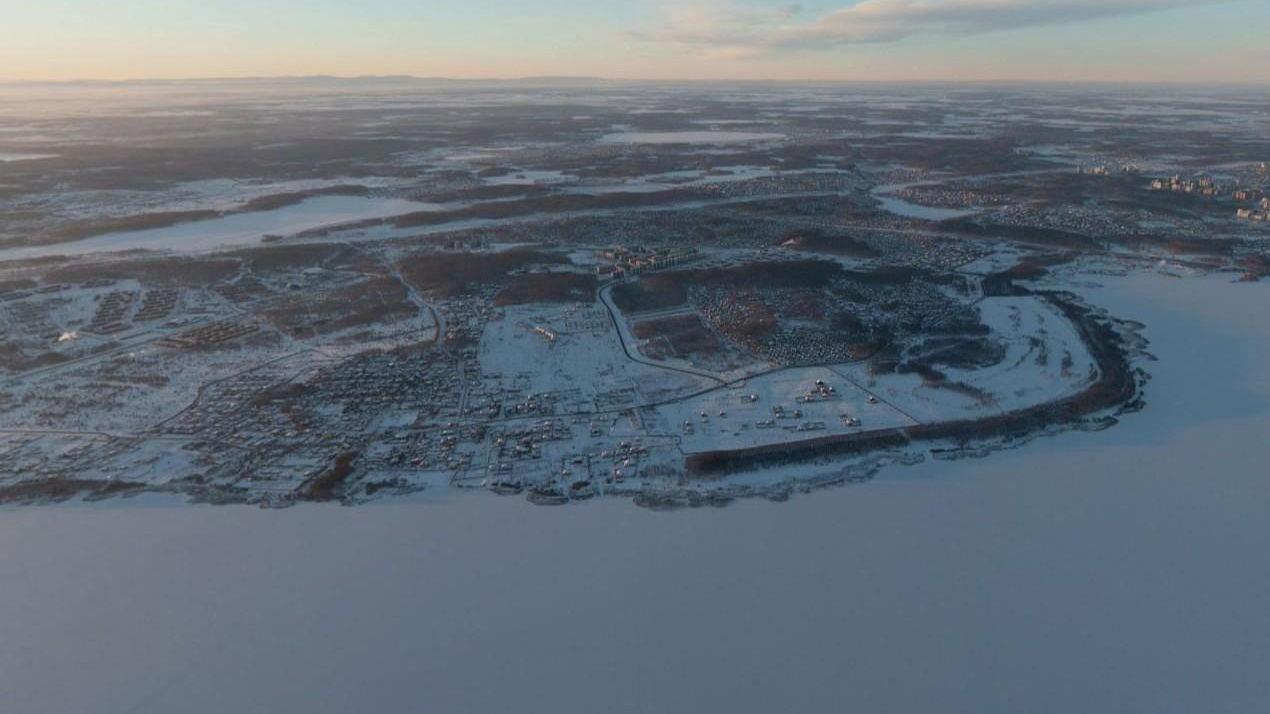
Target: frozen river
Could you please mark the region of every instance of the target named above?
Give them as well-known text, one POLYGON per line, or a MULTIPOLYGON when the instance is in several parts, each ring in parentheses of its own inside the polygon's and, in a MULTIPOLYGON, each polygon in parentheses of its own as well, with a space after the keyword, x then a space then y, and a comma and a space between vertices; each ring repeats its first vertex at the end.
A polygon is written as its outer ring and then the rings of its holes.
POLYGON ((1254 712, 1270 700, 1270 568, 1264 567, 1270 535, 1270 456, 1269 285, 1231 284, 1229 276, 1185 279, 1140 274, 1085 293, 1117 314, 1144 321, 1155 354, 1147 408, 1110 431, 1064 435, 980 460, 891 469, 869 484, 796 497, 788 503, 743 502, 724 509, 654 513, 615 500, 551 509, 487 495, 449 496, 355 508, 299 507, 280 512, 140 503, 17 509, 0 512, 0 709, 12 714, 195 712, 774 712, 779 711, 1133 713, 1254 712))
POLYGON ((320 196, 274 210, 231 214, 207 220, 191 221, 164 228, 112 233, 71 242, 0 250, 0 260, 15 260, 55 255, 77 255, 89 253, 144 249, 193 253, 259 244, 266 235, 289 235, 309 229, 366 219, 386 217, 424 210, 435 210, 438 205, 401 199, 352 196, 320 196))

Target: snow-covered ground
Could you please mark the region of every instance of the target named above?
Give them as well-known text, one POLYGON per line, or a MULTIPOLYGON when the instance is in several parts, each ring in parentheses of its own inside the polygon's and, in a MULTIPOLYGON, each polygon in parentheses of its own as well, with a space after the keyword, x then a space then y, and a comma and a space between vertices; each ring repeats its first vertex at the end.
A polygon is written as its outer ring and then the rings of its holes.
POLYGON ((649 426, 667 434, 679 434, 684 453, 743 448, 915 424, 913 420, 889 405, 881 402, 869 403, 870 393, 831 369, 812 367, 791 369, 750 379, 743 383, 712 391, 694 398, 658 407, 659 424, 649 426), (822 396, 818 385, 833 389, 832 393, 822 396))
POLYGON ((51 158, 56 158, 55 154, 14 153, 10 152, 0 152, 0 163, 9 163, 13 162, 35 160, 51 158))
POLYGON ((672 131, 668 132, 616 132, 605 135, 598 140, 602 143, 625 144, 712 144, 773 141, 784 139, 786 135, 778 133, 720 131, 672 131))
POLYGON ((601 408, 628 407, 681 395, 710 385, 700 377, 632 362, 624 354, 611 320, 596 304, 588 305, 547 305, 515 306, 507 308, 502 319, 491 322, 486 328, 481 341, 480 358, 482 371, 509 383, 519 377, 529 380, 528 391, 538 393, 557 392, 576 393, 575 401, 588 402, 601 408), (548 329, 558 336, 553 340, 536 330, 536 326, 548 329), (628 393, 625 399, 604 397, 620 392, 628 393))
MULTIPOLYGON (((0 414, 0 429, 45 429, 130 434, 140 433, 186 409, 206 385, 269 363, 280 372, 279 380, 313 366, 372 349, 388 349, 433 335, 435 324, 431 311, 421 310, 414 318, 364 324, 298 340, 276 333, 268 320, 254 320, 275 339, 236 341, 211 350, 185 350, 162 346, 160 338, 237 315, 231 306, 207 290, 184 289, 175 312, 155 320, 130 322, 124 331, 110 335, 97 335, 85 328, 102 296, 112 292, 130 292, 139 296, 145 292, 136 280, 120 280, 99 288, 69 287, 50 296, 49 325, 57 331, 65 330, 66 342, 46 346, 67 355, 69 361, 23 375, 9 375, 3 382, 6 394, 15 401, 0 414), (87 359, 95 347, 110 350, 100 359, 87 359)), ((171 479, 183 472, 175 467, 162 474, 171 479)), ((19 332, 13 328, 10 339, 18 339, 19 332)), ((0 313, 0 327, 4 327, 6 315, 0 313)))
POLYGON ((1179 714, 1259 712, 1270 695, 1263 664, 1270 659, 1270 569, 1265 568, 1270 418, 1270 327, 1264 319, 1270 285, 1232 284, 1228 276, 1177 279, 1140 274, 1081 291, 1119 316, 1143 321, 1155 355, 1146 409, 1106 432, 1066 434, 982 459, 891 469, 868 485, 830 490, 782 504, 748 500, 728 508, 656 513, 610 498, 561 509, 527 508, 520 499, 448 493, 355 508, 307 506, 280 511, 180 505, 157 499, 7 510, 0 519, 0 684, 6 712, 68 714, 84 712, 365 711, 560 712, 807 711, 1179 714))
POLYGON ((1030 297, 985 298, 979 305, 982 321, 992 329, 992 339, 1006 345, 1005 357, 995 365, 973 370, 940 367, 950 384, 964 383, 980 391, 977 395, 948 388, 925 385, 918 374, 870 375, 868 364, 847 365, 837 369, 919 421, 926 422, 979 418, 1056 400, 1075 393, 1089 384, 1097 375, 1096 364, 1070 321, 1045 301, 1030 297))
MULTIPOLYGON (((0 417, 0 429, 52 429, 126 434, 143 432, 158 422, 171 418, 192 404, 203 386, 267 363, 275 363, 278 369, 297 373, 323 358, 314 353, 297 349, 292 345, 282 343, 264 347, 231 346, 223 350, 194 352, 147 345, 119 353, 111 359, 83 366, 51 371, 11 388, 23 402, 0 417), (58 408, 52 411, 46 405, 48 395, 58 394, 58 408)), ((166 476, 180 475, 176 470, 166 476)))

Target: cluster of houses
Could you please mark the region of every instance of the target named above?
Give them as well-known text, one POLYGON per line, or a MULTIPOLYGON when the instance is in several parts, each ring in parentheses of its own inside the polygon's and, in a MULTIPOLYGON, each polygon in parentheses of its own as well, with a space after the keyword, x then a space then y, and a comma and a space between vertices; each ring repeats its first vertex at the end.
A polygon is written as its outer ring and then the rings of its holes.
POLYGON ((125 331, 129 328, 125 323, 127 316, 131 309, 135 295, 132 291, 126 290, 111 291, 99 301, 93 318, 86 330, 97 334, 107 335, 125 331))
POLYGON ((1150 183, 1151 190, 1156 190, 1191 193, 1213 197, 1225 194, 1225 188, 1209 176, 1198 176, 1185 179, 1176 174, 1170 177, 1153 179, 1150 183))
POLYGON ((1135 174, 1139 172, 1138 166, 1131 164, 1123 164, 1115 167, 1105 164, 1099 164, 1097 165, 1088 166, 1082 165, 1077 167, 1076 171, 1078 174, 1102 176, 1108 176, 1119 173, 1124 174, 1135 174))
POLYGON ((1270 221, 1270 199, 1262 199, 1258 204, 1259 211, 1251 208, 1238 208, 1236 211, 1236 217, 1242 219, 1257 221, 1270 221))
POLYGON ((1235 201, 1250 204, 1236 208, 1236 218, 1257 221, 1270 221, 1270 197, 1264 189, 1252 187, 1239 187, 1231 188, 1218 183, 1210 176, 1198 176, 1184 179, 1179 174, 1170 177, 1153 179, 1150 183, 1151 190, 1182 192, 1211 197, 1216 197, 1228 195, 1235 201))
POLYGON ((1234 192, 1233 197, 1237 200, 1252 203, 1252 207, 1240 207, 1236 209, 1236 218, 1257 221, 1270 221, 1270 196, 1260 189, 1244 188, 1234 192))
POLYGON ((596 272, 603 279, 619 279, 628 275, 636 275, 646 272, 673 267, 692 261, 700 257, 699 250, 691 247, 675 247, 618 246, 598 251, 597 256, 612 262, 597 266, 596 272))
POLYGON ((260 326, 256 323, 233 320, 229 320, 199 327, 164 338, 157 343, 169 347, 189 349, 209 346, 230 341, 258 331, 260 326))
POLYGON ((141 305, 135 317, 139 321, 162 319, 170 315, 175 308, 181 293, 178 288, 165 287, 152 289, 146 292, 141 305))

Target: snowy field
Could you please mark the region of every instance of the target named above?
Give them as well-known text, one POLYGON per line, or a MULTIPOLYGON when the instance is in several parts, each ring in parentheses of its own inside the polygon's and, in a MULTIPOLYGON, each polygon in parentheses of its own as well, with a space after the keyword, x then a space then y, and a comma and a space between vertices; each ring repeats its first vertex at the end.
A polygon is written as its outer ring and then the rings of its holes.
POLYGON ((888 469, 876 482, 773 503, 749 500, 727 508, 658 513, 606 498, 563 509, 529 508, 519 499, 448 495, 355 508, 304 506, 279 512, 237 507, 194 507, 153 499, 8 510, 0 520, 0 683, 5 711, 20 714, 288 712, 767 712, 792 711, 1242 714, 1261 711, 1270 694, 1263 664, 1270 659, 1270 571, 1263 566, 1269 541, 1270 376, 1266 371, 1270 285, 1231 284, 1227 275, 1183 280, 1137 274, 1084 293, 1119 316, 1143 321, 1155 355, 1147 408, 1107 432, 1066 434, 981 460, 888 469))
POLYGON ((681 435, 681 446, 685 453, 742 448, 842 434, 911 425, 915 422, 888 404, 869 401, 870 393, 829 368, 798 368, 753 378, 732 387, 715 390, 694 398, 661 406, 658 411, 662 433, 681 435), (833 389, 832 393, 822 396, 818 385, 833 389))
POLYGON ((928 422, 977 418, 1052 401, 1074 394, 1090 384, 1097 374, 1096 364, 1070 321, 1048 303, 1032 297, 987 298, 978 304, 983 322, 992 329, 992 338, 1006 344, 1005 357, 995 365, 973 370, 940 367, 949 382, 970 384, 982 394, 968 394, 951 389, 927 386, 917 374, 889 374, 871 377, 867 364, 847 365, 836 369, 919 421, 928 422))
POLYGON ((491 322, 483 334, 479 353, 482 371, 510 384, 518 377, 529 380, 528 391, 539 393, 576 393, 575 401, 595 403, 598 396, 620 392, 630 395, 623 401, 601 400, 597 407, 634 406, 673 397, 709 386, 702 378, 632 362, 625 355, 611 320, 597 305, 540 305, 508 307, 502 319, 491 322), (558 336, 553 340, 536 331, 536 326, 550 330, 558 336))

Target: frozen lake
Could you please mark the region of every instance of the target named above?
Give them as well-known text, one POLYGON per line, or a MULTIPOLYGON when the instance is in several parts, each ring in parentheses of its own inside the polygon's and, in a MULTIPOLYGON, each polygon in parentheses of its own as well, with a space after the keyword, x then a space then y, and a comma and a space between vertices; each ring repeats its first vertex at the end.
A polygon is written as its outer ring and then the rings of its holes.
POLYGON ((916 204, 893 196, 875 195, 874 198, 881 202, 881 208, 887 212, 906 217, 935 221, 961 217, 974 214, 976 210, 941 208, 916 204))
POLYGON ((1104 712, 1153 714, 1260 711, 1270 696, 1264 665, 1270 658, 1269 482, 1270 434, 1269 285, 1231 284, 1229 275, 1185 280, 1142 274, 1083 292, 1118 315, 1143 321, 1156 356, 1146 409, 1110 431, 1064 435, 980 460, 891 469, 869 484, 796 497, 788 503, 744 502, 725 509, 654 513, 612 500, 551 509, 483 494, 443 496, 357 508, 303 507, 280 511, 134 503, 5 510, 0 516, 0 681, 5 711, 19 714, 193 712, 598 712, 1104 712))
POLYGON ((71 242, 0 250, 0 261, 41 257, 49 255, 77 255, 87 253, 143 249, 164 251, 199 252, 258 244, 266 234, 287 235, 318 227, 373 218, 378 218, 425 210, 436 210, 437 205, 400 199, 347 196, 318 196, 293 205, 274 210, 232 214, 213 219, 183 223, 170 227, 108 234, 71 242))
POLYGON ((872 197, 880 202, 882 210, 904 217, 935 221, 964 217, 976 213, 977 209, 957 209, 929 206, 913 203, 890 194, 915 185, 920 185, 924 182, 914 182, 912 183, 882 185, 873 188, 870 193, 872 197))

